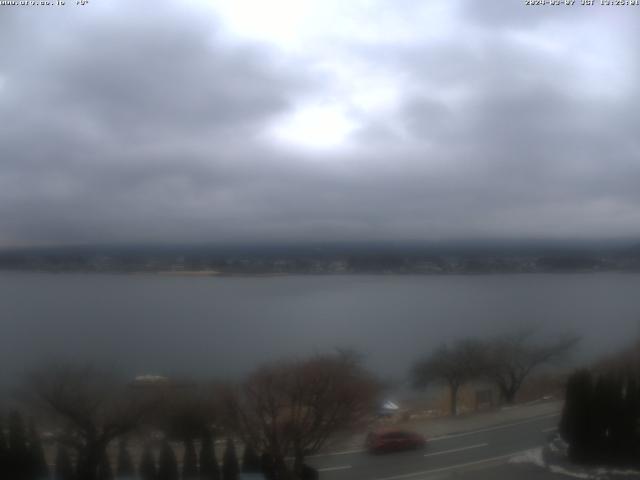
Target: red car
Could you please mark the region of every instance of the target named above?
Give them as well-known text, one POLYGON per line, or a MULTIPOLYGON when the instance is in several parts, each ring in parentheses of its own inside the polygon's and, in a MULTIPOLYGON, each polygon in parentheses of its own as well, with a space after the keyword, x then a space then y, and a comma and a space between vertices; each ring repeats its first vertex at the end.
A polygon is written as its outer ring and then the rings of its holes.
POLYGON ((425 448, 427 442, 425 437, 417 433, 401 430, 386 429, 369 433, 367 436, 365 445, 368 451, 374 454, 425 448))

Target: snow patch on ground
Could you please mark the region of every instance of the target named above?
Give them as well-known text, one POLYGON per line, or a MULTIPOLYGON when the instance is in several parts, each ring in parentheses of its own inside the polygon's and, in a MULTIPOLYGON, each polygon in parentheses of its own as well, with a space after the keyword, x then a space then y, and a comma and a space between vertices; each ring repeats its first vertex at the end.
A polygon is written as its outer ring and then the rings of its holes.
POLYGON ((626 476, 632 476, 635 478, 640 478, 640 470, 633 470, 629 469, 625 470, 617 469, 612 469, 600 468, 595 471, 597 476, 607 475, 626 476))
POLYGON ((516 464, 533 464, 542 467, 547 467, 543 457, 543 450, 542 446, 537 448, 531 449, 509 459, 509 463, 516 464))
POLYGON ((554 473, 569 476, 576 478, 585 479, 595 479, 598 477, 587 473, 583 472, 572 471, 556 465, 550 465, 548 470, 554 473))
POLYGON ((546 447, 540 447, 528 450, 509 459, 509 464, 525 464, 532 465, 543 468, 552 473, 585 480, 597 480, 633 478, 640 478, 640 471, 628 469, 600 468, 588 468, 571 465, 566 459, 568 445, 559 436, 555 436, 546 447))
POLYGON ((549 471, 553 473, 569 476, 576 478, 594 480, 599 480, 624 477, 640 478, 640 471, 636 470, 626 470, 614 469, 600 468, 593 470, 590 472, 573 471, 556 465, 549 465, 549 471))

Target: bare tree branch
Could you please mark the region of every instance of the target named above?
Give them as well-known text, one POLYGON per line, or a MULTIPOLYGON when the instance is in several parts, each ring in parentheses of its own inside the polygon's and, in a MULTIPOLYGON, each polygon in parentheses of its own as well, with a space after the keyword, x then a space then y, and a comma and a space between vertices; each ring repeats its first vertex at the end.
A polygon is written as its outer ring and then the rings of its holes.
POLYGON ((306 455, 316 452, 339 430, 347 429, 372 411, 373 404, 378 392, 379 384, 360 367, 356 356, 339 353, 332 355, 321 355, 302 361, 281 362, 269 365, 258 370, 242 385, 236 388, 228 404, 233 412, 230 417, 235 419, 238 430, 255 445, 272 455, 280 466, 284 465, 284 457, 291 455, 295 458, 294 475, 298 472, 306 455))
POLYGON ((65 427, 66 432, 59 440, 66 443, 76 449, 81 462, 80 469, 83 480, 92 480, 96 478, 98 466, 105 449, 112 440, 136 428, 145 416, 152 411, 155 400, 141 393, 127 390, 124 384, 119 382, 111 372, 90 367, 80 367, 66 364, 50 366, 33 373, 30 377, 29 387, 39 405, 45 409, 51 416, 65 427))

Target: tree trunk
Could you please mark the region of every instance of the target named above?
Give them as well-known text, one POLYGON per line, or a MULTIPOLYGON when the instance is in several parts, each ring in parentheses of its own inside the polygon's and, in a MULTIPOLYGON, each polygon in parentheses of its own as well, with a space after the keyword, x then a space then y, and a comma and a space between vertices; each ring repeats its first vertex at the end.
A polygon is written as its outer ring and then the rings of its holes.
POLYGON ((450 384, 450 412, 451 416, 456 416, 457 414, 457 405, 459 385, 457 384, 450 384))
POLYGON ((283 457, 281 456, 275 456, 275 468, 276 476, 277 480, 291 480, 295 478, 289 470, 283 457))
POLYGON ((509 405, 515 403, 516 394, 519 389, 519 386, 515 384, 506 385, 502 384, 504 385, 499 385, 500 392, 503 402, 509 405))
POLYGON ((510 405, 514 404, 515 403, 516 391, 512 389, 511 389, 504 392, 503 393, 503 398, 504 402, 510 405))

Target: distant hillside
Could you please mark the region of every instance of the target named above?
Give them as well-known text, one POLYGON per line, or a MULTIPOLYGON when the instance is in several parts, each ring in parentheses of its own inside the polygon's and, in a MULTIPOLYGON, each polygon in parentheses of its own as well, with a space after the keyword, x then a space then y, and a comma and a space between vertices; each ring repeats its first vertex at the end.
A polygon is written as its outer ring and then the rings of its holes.
POLYGON ((629 246, 605 246, 593 244, 532 243, 528 244, 470 243, 419 244, 361 244, 287 245, 171 246, 95 246, 5 249, 0 251, 0 269, 57 272, 191 272, 204 272, 224 274, 429 274, 484 273, 594 272, 609 271, 640 271, 640 243, 629 246))

